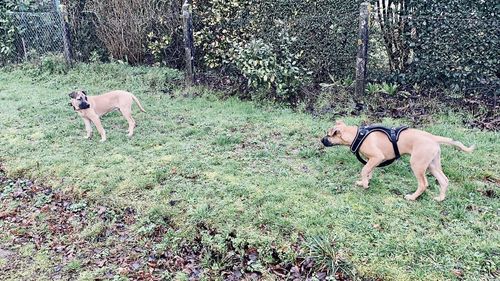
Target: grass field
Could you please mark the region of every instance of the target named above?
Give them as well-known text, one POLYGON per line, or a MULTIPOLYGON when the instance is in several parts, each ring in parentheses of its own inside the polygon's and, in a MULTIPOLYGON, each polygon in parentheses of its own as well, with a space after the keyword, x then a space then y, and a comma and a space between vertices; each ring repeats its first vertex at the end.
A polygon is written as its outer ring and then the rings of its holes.
MULTIPOLYGON (((26 178, 72 195, 74 199, 73 208, 85 209, 91 206, 104 206, 109 210, 133 209, 138 218, 131 229, 139 244, 149 243, 156 249, 180 250, 181 246, 194 240, 205 248, 201 279, 223 278, 220 274, 227 256, 235 252, 244 255, 253 252, 251 268, 263 280, 280 279, 268 269, 278 263, 295 263, 300 255, 314 257, 318 272, 329 267, 331 273, 336 262, 343 261, 352 278, 391 280, 491 280, 498 276, 500 267, 500 222, 499 217, 500 145, 498 133, 465 129, 456 115, 433 117, 434 123, 421 128, 430 132, 459 140, 468 145, 475 144, 477 149, 470 155, 448 147, 442 147, 443 167, 451 182, 446 201, 439 203, 432 199, 438 192, 435 180, 429 176, 431 187, 415 202, 404 201, 403 195, 415 191, 416 183, 406 157, 390 166, 376 170, 370 189, 364 190, 354 186, 362 166, 346 147, 323 149, 318 141, 333 120, 316 118, 284 108, 241 101, 231 98, 222 100, 201 87, 187 95, 168 82, 177 79, 180 74, 169 69, 132 67, 115 64, 77 65, 66 74, 50 74, 33 68, 0 70, 0 162, 9 178, 26 178), (68 104, 68 93, 75 89, 86 89, 92 95, 115 89, 129 90, 139 98, 147 113, 141 113, 135 105, 132 113, 138 124, 133 138, 126 137, 126 122, 119 113, 112 113, 102 118, 108 140, 101 144, 96 130, 92 140, 84 140, 84 124, 68 104), (165 231, 160 238, 149 239, 158 225, 164 225, 165 231)), ((0 279, 16 280, 35 276, 39 279, 53 279, 55 259, 48 258, 47 249, 31 242, 21 245, 13 243, 15 233, 5 231, 9 226, 0 220, 0 249, 12 251, 21 259, 16 270, 8 270, 0 279)), ((74 279, 91 280, 106 270, 118 274, 118 266, 110 264, 98 269, 90 265, 77 257, 61 263, 74 279)), ((1 211, 18 208, 18 203, 6 199, 13 190, 9 184, 0 185, 1 211)), ((110 221, 99 221, 97 217, 80 230, 91 239, 97 224, 104 229, 110 221)), ((186 273, 170 272, 164 278, 187 279, 186 273)), ((48 232, 43 217, 38 220, 37 229, 48 232)), ((346 123, 357 124, 362 118, 344 117, 346 123)), ((386 120, 386 124, 404 124, 405 120, 386 120)), ((10 262, 0 257, 0 271, 10 262)))

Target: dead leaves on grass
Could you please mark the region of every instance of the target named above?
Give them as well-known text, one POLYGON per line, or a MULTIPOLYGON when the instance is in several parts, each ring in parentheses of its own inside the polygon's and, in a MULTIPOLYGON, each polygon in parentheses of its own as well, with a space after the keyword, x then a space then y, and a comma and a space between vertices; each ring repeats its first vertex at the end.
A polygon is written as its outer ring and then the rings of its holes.
MULTIPOLYGON (((33 256, 21 257, 15 253, 21 248, 28 245, 34 245, 34 253, 46 251, 50 258, 48 267, 43 270, 51 279, 76 278, 81 271, 90 271, 97 274, 93 277, 97 280, 111 279, 121 276, 136 280, 161 280, 181 273, 190 280, 199 280, 202 276, 210 278, 222 278, 226 280, 260 280, 267 276, 273 276, 278 280, 307 280, 313 277, 325 281, 330 274, 326 269, 319 269, 313 257, 307 257, 307 252, 299 241, 295 247, 297 258, 293 261, 283 261, 275 248, 272 256, 274 261, 264 265, 258 249, 247 245, 242 250, 232 243, 237 234, 233 232, 226 242, 227 252, 223 253, 212 250, 203 243, 201 237, 195 237, 190 241, 181 241, 176 250, 168 249, 160 251, 156 247, 162 240, 170 225, 156 225, 149 235, 140 236, 132 229, 138 220, 138 216, 134 209, 113 210, 105 206, 87 203, 62 192, 23 179, 13 180, 6 178, 0 170, 0 185, 5 187, 0 197, 0 218, 3 222, 0 226, 0 231, 6 235, 1 239, 10 241, 0 248, 0 255, 14 260, 2 269, 7 274, 13 274, 27 264, 33 262, 33 256), (211 268, 209 264, 218 264, 219 268, 211 268)), ((217 235, 217 230, 202 223, 196 226, 199 231, 211 235, 217 235)), ((346 276, 340 273, 333 273, 337 280, 351 280, 351 276, 346 276)))

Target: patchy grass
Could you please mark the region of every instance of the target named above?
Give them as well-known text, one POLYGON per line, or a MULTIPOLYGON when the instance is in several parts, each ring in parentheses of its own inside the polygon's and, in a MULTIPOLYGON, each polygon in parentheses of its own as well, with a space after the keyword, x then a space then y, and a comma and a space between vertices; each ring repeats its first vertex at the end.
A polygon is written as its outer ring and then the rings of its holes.
MULTIPOLYGON (((202 270, 197 273, 200 278, 226 278, 236 270, 224 268, 236 253, 246 261, 238 270, 264 279, 292 277, 308 262, 300 257, 309 256, 316 262, 305 268, 313 272, 337 272, 348 273, 353 278, 379 278, 389 280, 491 279, 498 275, 500 259, 499 211, 500 145, 498 133, 464 129, 454 115, 434 117, 435 123, 422 129, 459 140, 467 145, 476 144, 477 150, 470 155, 443 146, 443 167, 451 182, 446 201, 438 203, 432 199, 437 193, 436 182, 430 177, 430 189, 416 202, 406 202, 402 196, 415 190, 416 182, 405 158, 386 168, 377 169, 369 190, 364 190, 353 186, 362 167, 345 146, 324 150, 318 141, 332 122, 283 108, 259 105, 234 99, 218 100, 214 94, 201 88, 186 95, 169 82, 180 77, 175 71, 159 68, 135 68, 114 64, 79 65, 64 75, 52 74, 32 68, 0 71, 0 161, 9 178, 23 177, 72 195, 74 199, 63 208, 66 212, 81 214, 91 206, 105 206, 106 220, 98 209, 85 215, 90 222, 73 226, 80 239, 105 244, 106 231, 122 212, 135 214, 129 230, 139 244, 143 243, 155 251, 186 253, 186 245, 202 245, 204 251, 196 252, 202 270), (69 105, 67 93, 75 89, 85 89, 94 94, 114 89, 130 90, 139 98, 148 113, 142 113, 134 106, 134 117, 138 124, 133 139, 126 136, 126 121, 116 112, 101 118, 109 140, 101 144, 96 131, 93 140, 84 140, 84 124, 69 105), (276 273, 279 264, 285 272, 283 276, 276 273)), ((0 247, 13 251, 19 259, 20 272, 9 271, 6 279, 31 278, 52 279, 56 270, 84 280, 100 276, 126 276, 129 271, 114 265, 102 270, 97 266, 84 260, 59 258, 56 269, 47 249, 31 243, 13 244, 17 237, 35 231, 52 235, 48 223, 41 214, 34 224, 12 231, 11 224, 0 222, 0 247)), ((20 184, 0 184, 1 211, 16 210, 22 205, 11 195, 20 184)), ((50 205, 53 199, 50 193, 40 192, 29 201, 35 209, 50 205)), ((167 278, 187 279, 190 274, 171 266, 167 278)), ((345 117, 346 123, 359 123, 362 119, 345 117)), ((399 124, 405 121, 385 120, 389 124, 399 124)), ((7 264, 0 259, 0 270, 7 264)))

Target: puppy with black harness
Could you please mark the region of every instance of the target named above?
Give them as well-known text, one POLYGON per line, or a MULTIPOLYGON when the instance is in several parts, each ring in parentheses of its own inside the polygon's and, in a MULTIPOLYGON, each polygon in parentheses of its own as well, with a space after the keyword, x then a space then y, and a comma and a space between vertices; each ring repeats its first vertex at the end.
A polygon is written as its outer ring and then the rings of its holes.
POLYGON ((337 121, 334 127, 328 130, 327 134, 321 141, 324 146, 344 145, 349 146, 360 162, 364 164, 361 174, 361 180, 355 183, 366 189, 372 176, 374 168, 389 165, 402 155, 406 154, 410 154, 410 164, 413 172, 418 182, 417 190, 412 194, 405 195, 405 198, 409 200, 416 200, 426 189, 429 185, 425 174, 427 170, 438 180, 440 188, 439 196, 435 197, 436 201, 441 201, 445 199, 445 194, 447 190, 449 180, 443 172, 441 165, 440 148, 440 144, 446 144, 454 146, 466 152, 473 152, 474 146, 466 147, 460 142, 444 137, 433 135, 427 132, 405 126, 394 128, 388 128, 381 126, 365 126, 361 127, 353 126, 347 126, 343 121, 337 121), (368 160, 365 160, 360 156, 362 155, 368 160))

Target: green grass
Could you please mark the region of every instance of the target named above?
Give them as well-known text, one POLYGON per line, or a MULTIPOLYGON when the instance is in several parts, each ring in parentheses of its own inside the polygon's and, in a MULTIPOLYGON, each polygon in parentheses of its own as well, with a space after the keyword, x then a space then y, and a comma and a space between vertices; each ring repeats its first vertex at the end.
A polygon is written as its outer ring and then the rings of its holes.
MULTIPOLYGON (((452 270, 463 270, 465 280, 492 279, 491 271, 500 270, 499 200, 482 195, 482 191, 492 189, 498 194, 500 146, 498 133, 464 129, 457 116, 435 116, 434 123, 421 129, 460 140, 467 145, 476 144, 477 148, 471 155, 446 147, 442 149, 444 171, 451 181, 446 201, 439 203, 431 199, 438 193, 435 180, 429 176, 430 188, 415 202, 404 201, 403 196, 417 188, 406 158, 386 168, 376 170, 370 189, 364 190, 354 186, 362 167, 346 146, 322 150, 319 139, 333 122, 279 107, 263 106, 230 98, 222 101, 201 87, 196 89, 201 98, 175 90, 168 82, 169 93, 161 93, 166 81, 179 78, 179 74, 172 70, 157 68, 134 68, 116 64, 80 65, 63 75, 51 75, 31 69, 0 71, 0 161, 10 177, 26 176, 46 185, 66 190, 93 202, 121 208, 131 206, 145 219, 137 223, 136 233, 143 234, 151 230, 150 225, 168 220, 174 229, 163 238, 170 248, 177 242, 192 237, 200 223, 216 230, 216 235, 201 234, 205 247, 225 253, 225 240, 231 236, 237 250, 249 245, 258 248, 261 263, 269 262, 274 248, 285 261, 295 258, 294 245, 303 236, 308 242, 334 240, 339 251, 355 266, 360 276, 379 277, 388 280, 447 280, 456 278, 452 270), (68 104, 68 93, 75 89, 86 89, 93 95, 114 89, 133 91, 148 113, 142 113, 134 106, 133 115, 138 125, 132 138, 126 136, 127 122, 116 112, 101 118, 109 140, 101 144, 96 130, 92 140, 84 140, 84 124, 68 104), (491 183, 487 178, 496 179, 497 184, 491 183)), ((66 267, 74 272, 82 269, 79 261, 74 261, 66 267)), ((81 235, 90 237, 99 231, 100 225, 81 235)), ((345 117, 347 123, 358 124, 362 119, 345 117)), ((38 252, 38 266, 43 265, 44 255, 38 252)), ((85 208, 86 200, 71 207, 85 208)), ((388 124, 405 123, 401 120, 387 120, 388 124)), ((216 261, 207 260, 212 267, 216 261)))

